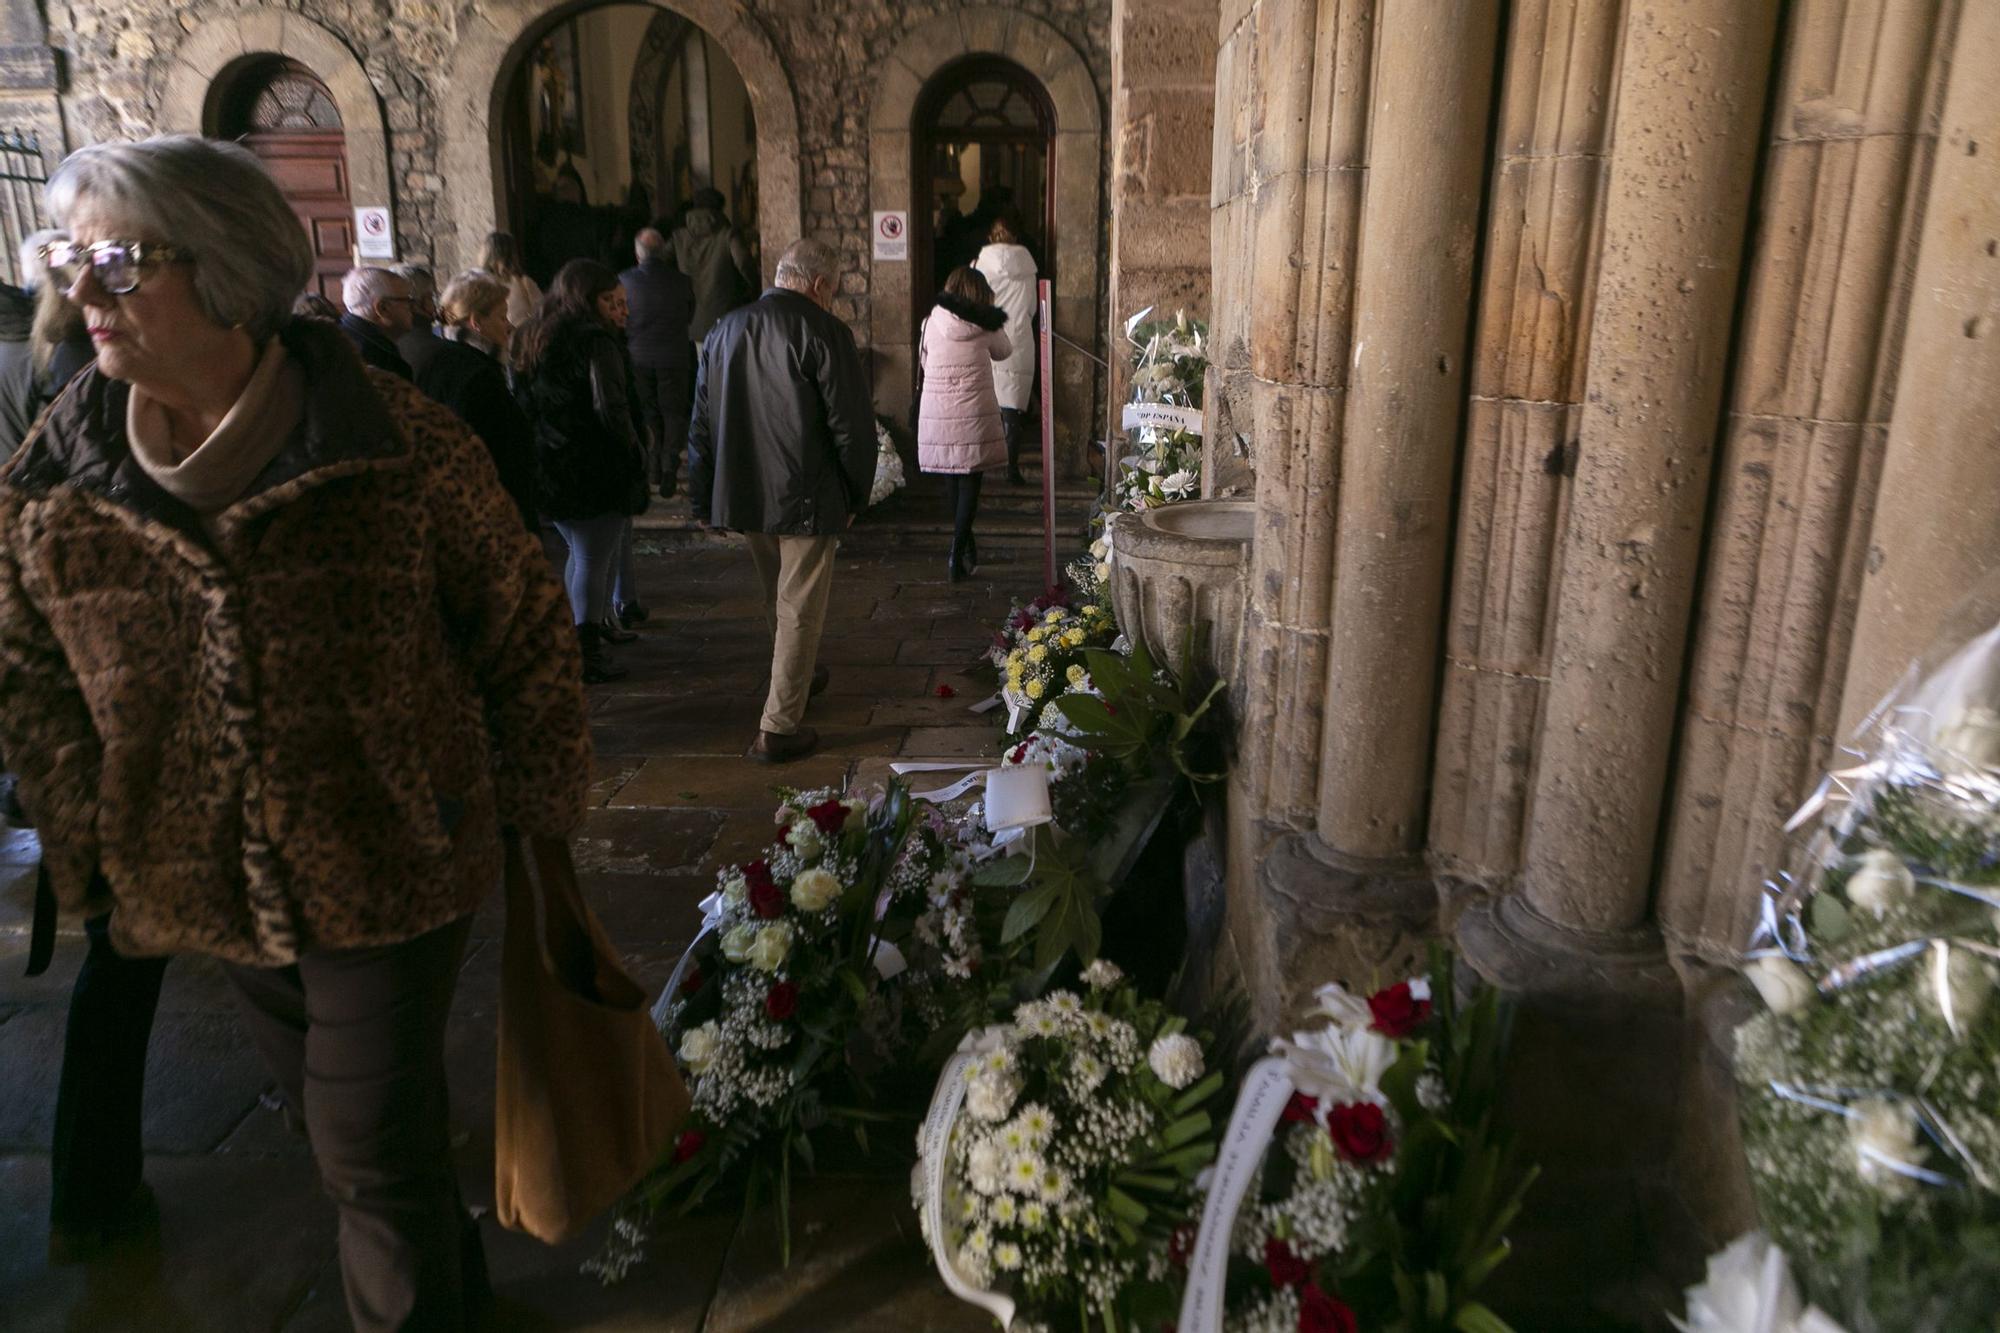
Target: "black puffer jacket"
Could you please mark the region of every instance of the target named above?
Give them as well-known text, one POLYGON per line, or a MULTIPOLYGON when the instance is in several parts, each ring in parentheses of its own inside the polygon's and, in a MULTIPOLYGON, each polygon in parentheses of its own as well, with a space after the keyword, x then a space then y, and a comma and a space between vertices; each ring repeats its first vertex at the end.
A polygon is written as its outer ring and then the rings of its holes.
POLYGON ((691 468, 690 503, 696 518, 730 530, 790 535, 832 535, 845 528, 849 514, 865 507, 873 482, 877 448, 870 392, 861 358, 846 324, 801 293, 774 287, 757 300, 722 317, 703 344, 689 437, 691 468))
POLYGON ((629 375, 624 344, 612 330, 592 319, 579 317, 556 329, 535 369, 516 378, 516 397, 533 425, 540 486, 540 512, 553 519, 584 519, 611 513, 632 513, 643 507, 645 493, 642 452, 629 392, 629 375))

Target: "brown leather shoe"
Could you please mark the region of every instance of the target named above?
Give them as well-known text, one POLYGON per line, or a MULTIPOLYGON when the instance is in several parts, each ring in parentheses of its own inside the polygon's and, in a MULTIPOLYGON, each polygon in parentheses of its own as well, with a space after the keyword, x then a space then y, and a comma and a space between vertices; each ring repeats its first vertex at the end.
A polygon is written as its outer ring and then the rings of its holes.
POLYGON ((818 741, 817 731, 810 727, 801 727, 798 732, 788 735, 760 731, 757 739, 746 753, 753 761, 764 763, 785 763, 806 757, 815 751, 818 741))
POLYGON ((830 671, 828 667, 822 665, 816 667, 812 676, 809 689, 809 697, 814 697, 824 692, 830 684, 830 671))

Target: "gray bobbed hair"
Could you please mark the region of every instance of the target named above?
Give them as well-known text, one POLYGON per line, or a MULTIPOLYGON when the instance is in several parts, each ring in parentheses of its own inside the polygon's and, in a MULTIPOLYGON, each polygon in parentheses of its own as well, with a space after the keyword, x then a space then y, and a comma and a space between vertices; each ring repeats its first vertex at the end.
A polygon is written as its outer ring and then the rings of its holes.
POLYGON ((147 241, 177 246, 193 252, 193 288, 206 315, 224 327, 241 326, 260 343, 291 317, 292 306, 310 279, 315 260, 301 223, 259 160, 241 145, 189 135, 167 135, 134 142, 109 142, 82 148, 63 161, 49 181, 46 194, 49 211, 62 227, 86 215, 120 234, 93 238, 147 241))

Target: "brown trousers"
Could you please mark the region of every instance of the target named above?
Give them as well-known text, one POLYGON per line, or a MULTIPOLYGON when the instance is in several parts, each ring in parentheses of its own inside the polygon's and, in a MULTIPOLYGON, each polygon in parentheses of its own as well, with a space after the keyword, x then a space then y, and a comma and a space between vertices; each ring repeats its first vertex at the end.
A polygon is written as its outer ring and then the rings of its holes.
POLYGON ((357 1333, 413 1329, 455 1333, 485 1324, 490 1297, 478 1234, 461 1201, 450 1151, 444 1060, 445 1023, 471 924, 471 917, 388 947, 313 952, 289 968, 263 969, 229 964, 253 1039, 293 1108, 301 1110, 324 1187, 337 1206, 340 1258, 347 1305, 357 1333))
POLYGON ((774 640, 770 686, 760 725, 763 731, 780 735, 796 734, 804 716, 832 582, 838 537, 832 536, 788 536, 748 532, 749 551, 764 589, 767 617, 774 640))

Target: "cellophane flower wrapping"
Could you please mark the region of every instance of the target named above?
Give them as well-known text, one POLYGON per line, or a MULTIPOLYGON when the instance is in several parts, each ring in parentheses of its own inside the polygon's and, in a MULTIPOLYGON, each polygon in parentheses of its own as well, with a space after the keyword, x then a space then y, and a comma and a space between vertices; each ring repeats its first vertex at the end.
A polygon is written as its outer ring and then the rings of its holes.
MULTIPOLYGON (((1210 1070, 1204 1042, 1160 1003, 1142 998, 1108 960, 1084 970, 1082 991, 1058 990, 1014 1008, 1009 1022, 984 1032, 966 1069, 966 1100, 949 1140, 945 1195, 946 1235, 925 1235, 973 1286, 1009 1291, 1020 1308, 1015 1326, 1067 1330, 1152 1327, 1171 1320, 1168 1255, 1175 1227, 1190 1207, 1194 1181, 1215 1155, 1215 1128, 1208 1106, 1222 1086, 1222 1074, 1210 1070)), ((918 1216, 927 1212, 918 1187, 918 1216)))
MULTIPOLYGON (((1203 322, 1178 311, 1172 319, 1150 319, 1151 308, 1128 320, 1126 333, 1132 349, 1131 401, 1201 409, 1208 358, 1207 329, 1203 322)), ((1143 426, 1132 432, 1132 453, 1121 460, 1115 491, 1118 508, 1136 511, 1200 497, 1203 437, 1197 432, 1161 426, 1143 426)))
POLYGON ((1789 1255, 1806 1298, 1856 1333, 1923 1333, 1992 1328, 2000 1303, 2000 1006, 1992 1002, 2000 958, 2000 626, 1934 649, 1872 718, 1848 764, 1833 774, 1795 822, 1799 837, 1790 871, 1771 884, 1742 966, 1766 1007, 1735 1034, 1745 1150, 1765 1228, 1789 1255))
POLYGON ((868 503, 872 505, 879 504, 907 484, 905 465, 886 425, 878 420, 877 429, 878 447, 876 468, 868 503))

